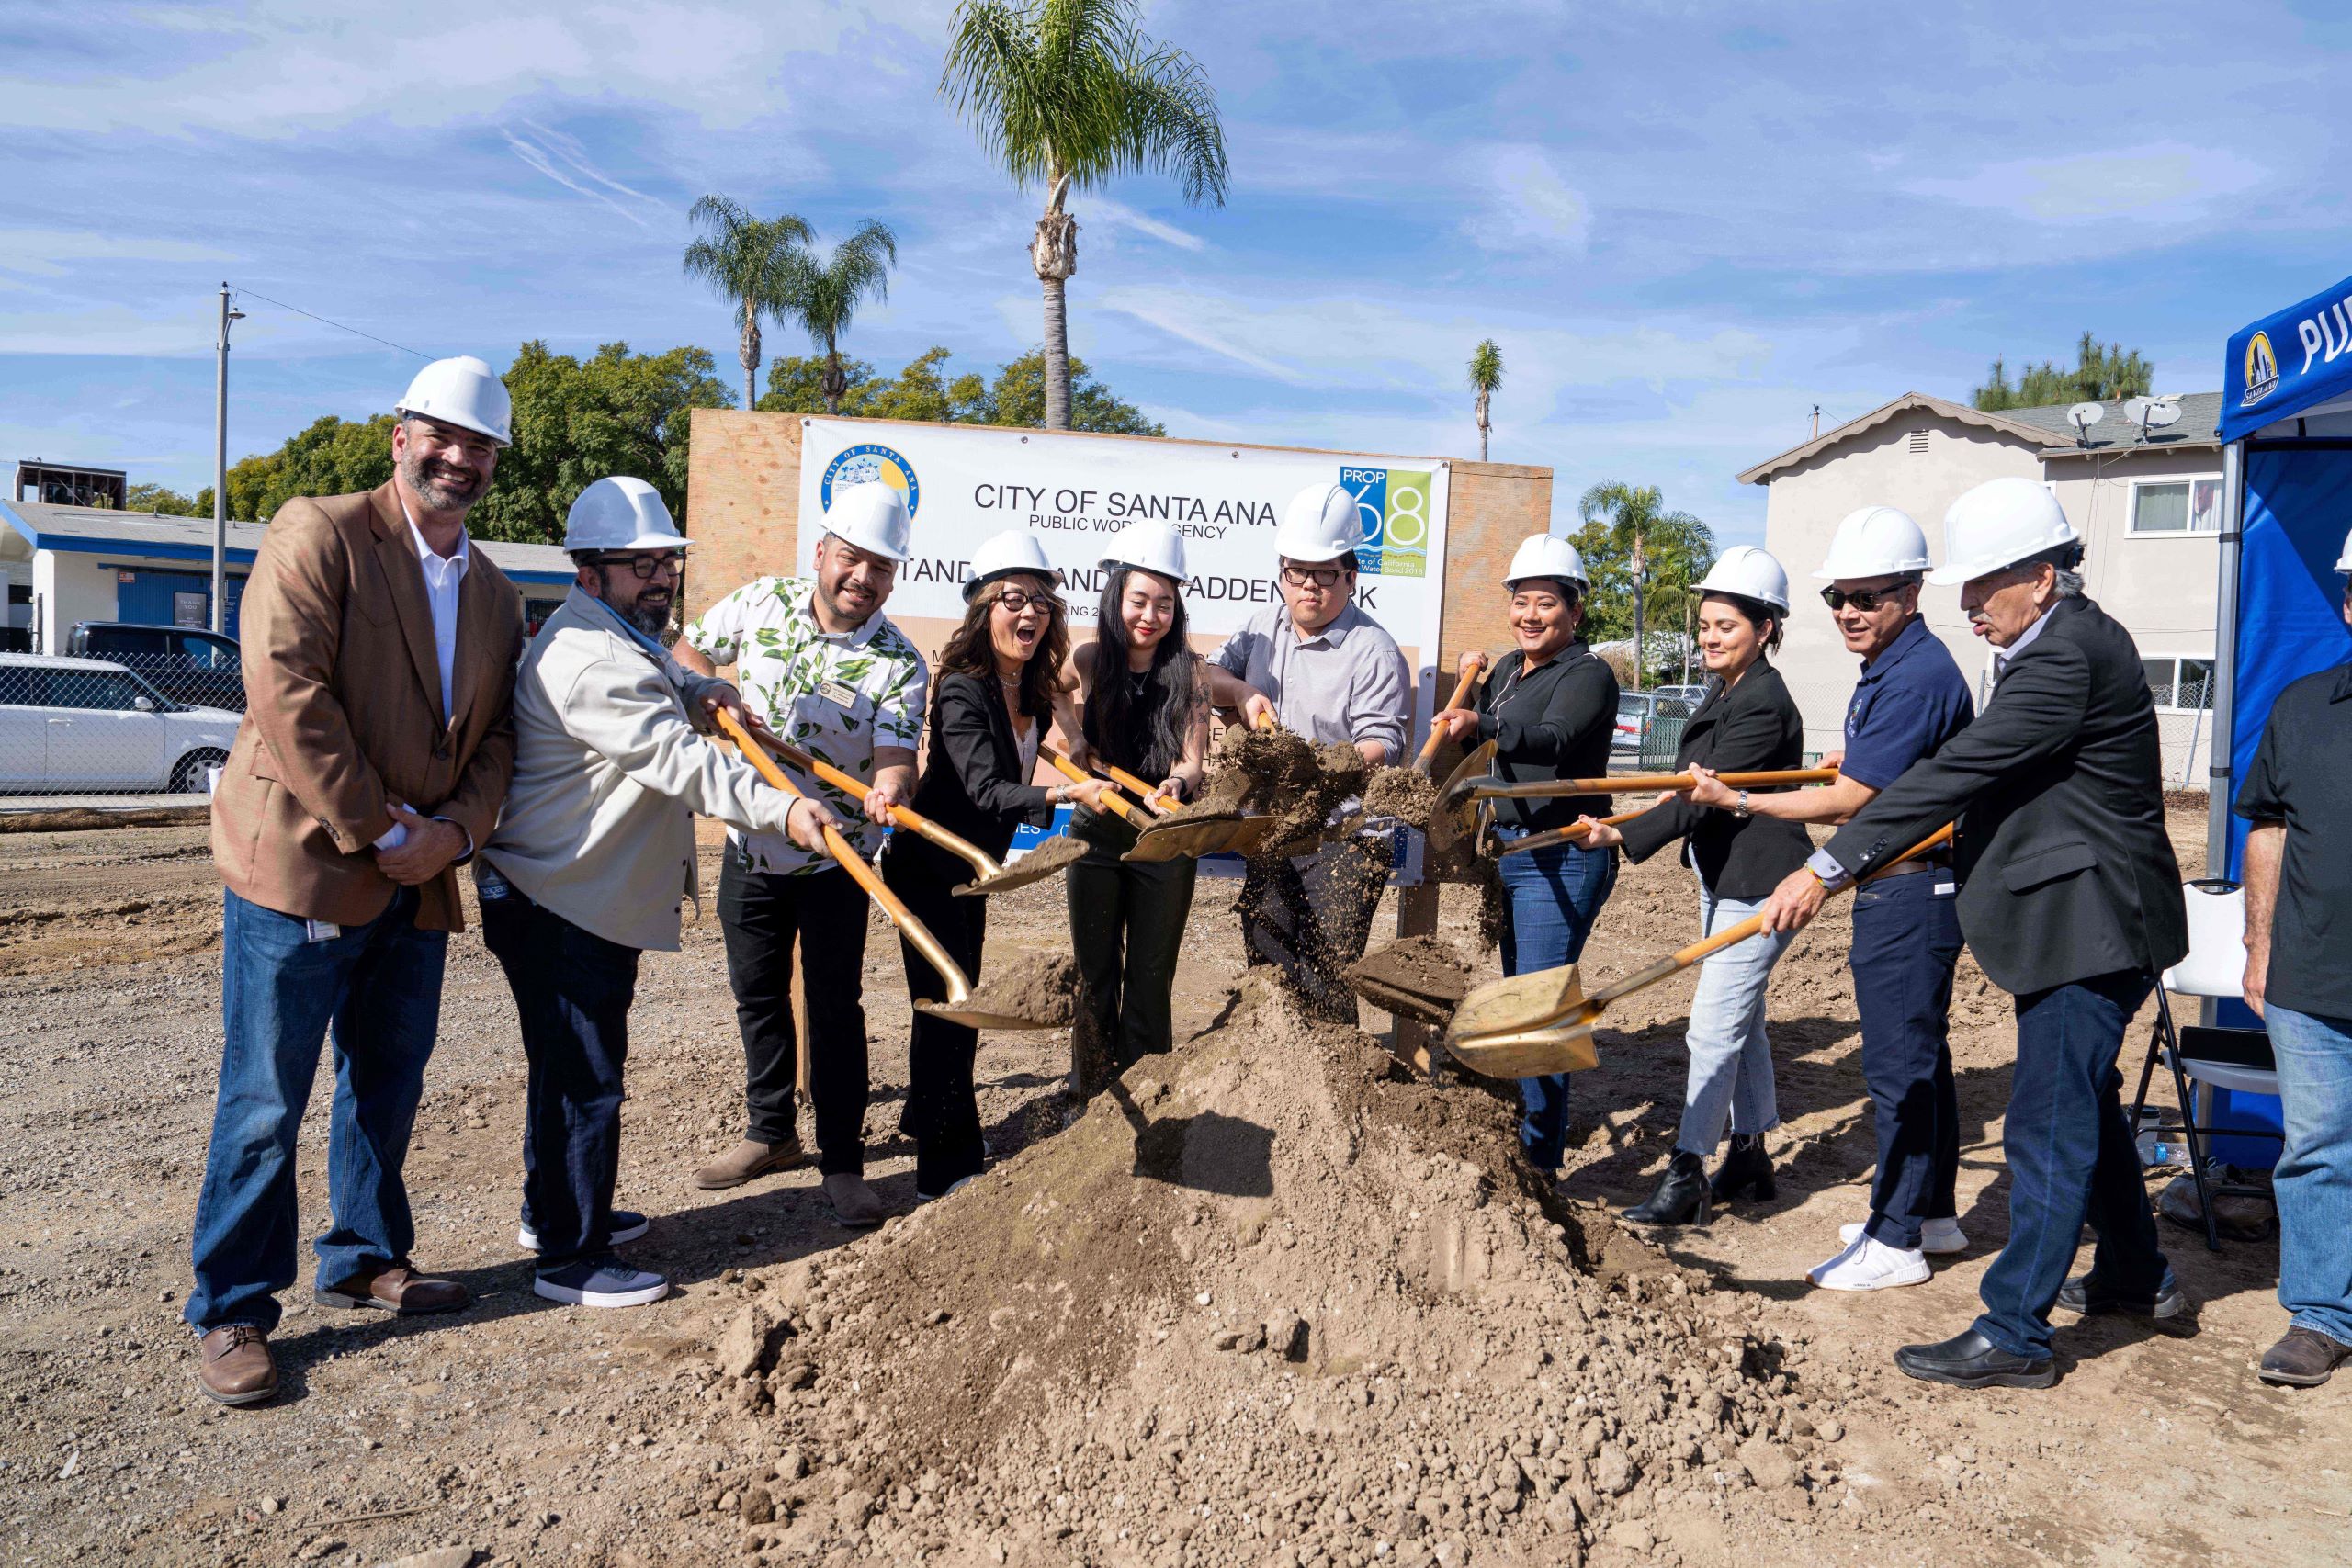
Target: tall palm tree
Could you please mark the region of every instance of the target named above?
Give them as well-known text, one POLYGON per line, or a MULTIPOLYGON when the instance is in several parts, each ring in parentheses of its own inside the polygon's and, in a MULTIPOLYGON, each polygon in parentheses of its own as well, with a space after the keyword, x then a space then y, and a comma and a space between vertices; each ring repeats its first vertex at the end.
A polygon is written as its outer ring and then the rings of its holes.
POLYGON ((1496 341, 1489 338, 1480 342, 1474 350, 1468 365, 1469 383, 1476 394, 1474 411, 1480 439, 1480 461, 1487 461, 1490 429, 1490 403, 1492 395, 1499 387, 1503 375, 1501 355, 1496 341))
POLYGON ((961 0, 954 17, 940 89, 975 126, 991 155, 1023 186, 1042 182, 1047 197, 1031 244, 1031 259, 1044 293, 1046 429, 1068 429, 1069 400, 1065 285, 1076 269, 1076 222, 1064 208, 1070 189, 1094 187, 1123 173, 1150 170, 1171 175, 1188 203, 1224 203, 1228 171, 1214 93, 1198 63, 1186 52, 1145 37, 1136 24, 1137 0, 961 0))
POLYGON ((777 321, 800 326, 824 352, 827 367, 820 385, 828 413, 838 414, 849 380, 839 349, 839 339, 848 331, 856 309, 868 296, 877 301, 887 299, 888 269, 896 263, 895 236, 880 220, 868 220, 822 260, 803 249, 796 252, 772 308, 777 321))
POLYGON ((706 194, 689 209, 690 220, 711 233, 692 243, 683 254, 684 275, 705 281, 733 304, 739 336, 739 355, 745 376, 745 409, 756 404, 756 375, 763 356, 759 317, 775 309, 785 279, 814 232, 804 220, 788 213, 768 220, 758 220, 730 197, 706 194))
MULTIPOLYGON (((1710 526, 1690 513, 1666 509, 1658 488, 1611 481, 1592 485, 1578 500, 1578 514, 1586 526, 1575 540, 1595 580, 1596 595, 1614 601, 1621 592, 1629 600, 1634 649, 1634 682, 1637 690, 1643 680, 1644 638, 1648 612, 1657 608, 1671 613, 1714 559, 1714 539, 1710 526)), ((1605 603, 1600 608, 1609 615, 1616 605, 1605 603)))

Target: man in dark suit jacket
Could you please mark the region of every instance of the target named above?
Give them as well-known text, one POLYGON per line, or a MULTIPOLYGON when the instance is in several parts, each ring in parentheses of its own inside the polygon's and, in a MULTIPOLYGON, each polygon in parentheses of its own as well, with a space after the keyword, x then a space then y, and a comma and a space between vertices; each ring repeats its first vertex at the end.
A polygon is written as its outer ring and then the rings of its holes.
POLYGON ((1964 1386, 2048 1386, 2054 1379, 2048 1314, 2052 1305, 2169 1317, 2186 1305, 2158 1245, 2115 1066, 2124 1030, 2165 969, 2187 953, 2186 911, 2164 818, 2157 726, 2143 665, 2129 633, 2081 594, 2081 544, 2047 488, 2024 479, 1999 479, 1963 494, 1946 516, 1947 564, 1930 581, 1963 583, 1961 604, 1997 653, 1994 693, 1975 723, 1896 779, 1773 895, 1765 913, 1775 930, 1810 920, 1825 896, 1955 821, 1962 929, 1988 976, 2015 996, 2019 1043, 2003 1141, 2011 1177, 2009 1239, 1981 1286, 1986 1311, 1967 1332, 1939 1344, 1904 1347, 1895 1361, 1909 1375, 1964 1386), (2071 1282, 2065 1276, 2086 1215, 2099 1240, 2089 1275, 2071 1282))

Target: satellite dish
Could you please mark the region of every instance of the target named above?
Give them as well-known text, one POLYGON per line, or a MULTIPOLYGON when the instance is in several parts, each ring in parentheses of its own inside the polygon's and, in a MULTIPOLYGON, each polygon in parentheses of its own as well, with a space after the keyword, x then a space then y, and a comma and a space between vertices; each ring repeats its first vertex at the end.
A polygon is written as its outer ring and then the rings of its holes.
POLYGON ((2083 401, 2073 405, 2067 412, 2068 422, 2081 434, 2102 420, 2104 412, 2103 405, 2096 401, 2083 401))
POLYGON ((2160 428, 2177 423, 2183 414, 2177 403, 2166 401, 2156 401, 2150 405, 2146 421, 2147 425, 2152 428, 2160 428))
POLYGON ((2146 424, 2150 408, 2154 406, 2154 400, 2143 396, 2130 399, 2123 404, 2122 412, 2127 419, 2136 423, 2146 424))

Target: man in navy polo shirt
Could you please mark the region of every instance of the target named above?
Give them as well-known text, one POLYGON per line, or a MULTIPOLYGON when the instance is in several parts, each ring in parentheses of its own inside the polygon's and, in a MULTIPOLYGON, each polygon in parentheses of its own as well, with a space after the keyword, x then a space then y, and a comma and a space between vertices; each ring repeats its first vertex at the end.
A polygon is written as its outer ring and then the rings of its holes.
MULTIPOLYGON (((1957 1224, 1958 1109, 1948 1038, 1948 1010, 1961 946, 1954 873, 1946 860, 1923 858, 1901 863, 1856 896, 1850 959, 1862 1032, 1862 1067, 1873 1105, 1879 1159, 1869 1218, 1842 1227, 1842 1249, 1807 1276, 1828 1290, 1868 1291, 1923 1282, 1930 1277, 1925 1254, 1960 1252, 1967 1243, 1957 1224)), ((1971 692, 1953 658, 1917 613, 1921 581, 1929 563, 1924 533, 1911 517, 1892 507, 1871 505, 1842 521, 1817 577, 1831 580, 1823 594, 1847 648, 1864 660, 1847 716, 1839 780, 1822 789, 1747 796, 1706 777, 1691 794, 1695 802, 1805 822, 1843 823, 1916 762, 1935 753, 1973 719, 1971 692)))

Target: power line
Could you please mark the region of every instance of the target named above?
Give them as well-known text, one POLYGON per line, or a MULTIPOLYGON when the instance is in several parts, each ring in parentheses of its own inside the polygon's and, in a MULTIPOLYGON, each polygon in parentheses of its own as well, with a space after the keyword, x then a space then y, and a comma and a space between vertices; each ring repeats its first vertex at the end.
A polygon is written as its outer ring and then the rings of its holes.
POLYGON ((390 341, 348 325, 257 293, 246 288, 232 285, 239 293, 393 349, 430 361, 432 355, 390 341))

